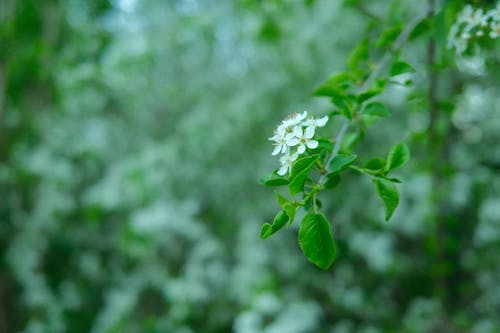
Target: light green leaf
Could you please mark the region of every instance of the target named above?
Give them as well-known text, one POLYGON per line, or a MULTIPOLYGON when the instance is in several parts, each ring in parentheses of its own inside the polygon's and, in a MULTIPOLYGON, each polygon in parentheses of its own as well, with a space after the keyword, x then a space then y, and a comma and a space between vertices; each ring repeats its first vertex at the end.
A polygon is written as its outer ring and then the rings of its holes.
POLYGON ((378 48, 388 46, 392 44, 397 38, 400 34, 402 29, 402 25, 399 25, 391 27, 383 32, 380 37, 375 43, 375 46, 378 48))
POLYGON ((389 153, 385 167, 385 171, 388 172, 392 170, 400 167, 407 163, 410 157, 410 153, 409 149, 406 144, 401 143, 392 147, 389 153))
POLYGON ((266 223, 262 226, 260 236, 263 240, 267 238, 285 226, 289 220, 289 216, 287 214, 284 210, 280 210, 277 214, 274 219, 272 225, 268 223, 266 223))
POLYGON ((269 176, 265 176, 260 179, 260 183, 263 185, 271 187, 287 185, 288 183, 288 179, 284 177, 279 176, 273 173, 273 174, 269 176))
POLYGON ((290 178, 289 189, 291 195, 295 195, 303 190, 304 183, 309 173, 314 166, 320 155, 312 155, 296 160, 292 166, 290 178))
POLYGON ((376 191, 381 200, 382 200, 385 212, 385 220, 389 222, 389 220, 393 214, 399 203, 399 195, 398 191, 396 187, 393 183, 385 181, 381 179, 375 178, 374 182, 376 189, 376 191))
POLYGON ((390 76, 394 76, 405 73, 415 73, 416 71, 412 66, 407 63, 403 61, 396 61, 391 67, 390 72, 390 76))
POLYGON ((324 270, 328 269, 334 261, 335 255, 335 247, 329 223, 324 215, 320 213, 308 213, 303 219, 299 231, 299 244, 307 259, 320 268, 324 270))
POLYGON ((364 114, 381 117, 386 117, 391 115, 390 111, 389 111, 385 105, 379 102, 373 102, 366 105, 363 111, 364 114))
POLYGON ((344 170, 357 159, 357 155, 353 154, 348 155, 346 154, 337 154, 333 159, 330 164, 328 169, 329 173, 338 173, 344 170))
POLYGON ((341 72, 333 75, 319 87, 313 92, 313 95, 318 96, 325 96, 329 97, 338 96, 343 96, 345 89, 351 86, 353 82, 351 75, 345 72, 341 72))
POLYGON ((362 72, 367 66, 369 59, 369 44, 367 38, 360 43, 356 47, 351 53, 348 58, 347 63, 349 69, 353 72, 362 72))

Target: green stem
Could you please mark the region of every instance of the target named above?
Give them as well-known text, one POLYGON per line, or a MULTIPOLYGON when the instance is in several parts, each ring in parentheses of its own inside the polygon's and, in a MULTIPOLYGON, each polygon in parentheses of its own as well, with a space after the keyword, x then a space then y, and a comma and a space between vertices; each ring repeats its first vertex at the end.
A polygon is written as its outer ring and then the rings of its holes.
MULTIPOLYGON (((360 89, 360 93, 364 92, 369 89, 378 76, 383 74, 395 53, 399 51, 407 40, 414 29, 428 14, 427 11, 422 15, 416 16, 405 28, 396 39, 390 52, 386 53, 376 66, 374 71, 369 76, 360 89)), ((334 157, 337 156, 346 132, 349 126, 350 122, 349 120, 345 119, 343 124, 337 135, 334 148, 325 165, 325 169, 328 170, 330 164, 334 157)), ((324 184, 327 179, 327 172, 320 177, 319 184, 324 184)))

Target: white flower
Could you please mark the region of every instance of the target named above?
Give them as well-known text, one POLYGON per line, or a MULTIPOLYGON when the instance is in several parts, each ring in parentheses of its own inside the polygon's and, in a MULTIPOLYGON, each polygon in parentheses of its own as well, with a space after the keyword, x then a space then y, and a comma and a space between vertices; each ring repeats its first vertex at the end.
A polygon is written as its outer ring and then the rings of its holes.
POLYGON ((500 36, 500 20, 496 22, 491 21, 490 27, 491 31, 489 33, 489 37, 493 39, 495 39, 500 36))
POLYGON ((317 148, 319 143, 315 140, 311 140, 314 136, 315 130, 315 126, 308 126, 304 132, 301 126, 296 126, 293 130, 294 137, 287 141, 287 145, 292 147, 298 145, 297 152, 300 154, 305 153, 306 147, 312 149, 317 148))
POLYGON ((469 23, 471 20, 472 15, 473 17, 473 11, 474 13, 473 7, 470 5, 466 5, 462 10, 457 16, 457 23, 469 23))
POLYGON ((294 136, 290 133, 287 133, 284 127, 280 126, 279 126, 275 132, 274 136, 269 138, 270 141, 274 141, 275 148, 274 149, 272 153, 272 155, 276 155, 280 153, 284 154, 288 152, 289 148, 287 144, 287 140, 292 136, 294 136))
POLYGON ((309 126, 316 127, 321 127, 325 126, 329 118, 328 116, 325 116, 321 118, 311 118, 304 121, 303 125, 306 126, 311 127, 309 126))
POLYGON ((277 173, 279 174, 277 175, 283 176, 288 173, 292 166, 293 162, 297 159, 298 155, 297 151, 296 153, 283 155, 284 156, 280 157, 281 166, 277 173))
POLYGON ((284 120, 283 121, 281 125, 282 126, 288 131, 289 131, 295 126, 300 124, 307 116, 307 111, 305 111, 301 114, 299 114, 295 113, 291 116, 284 120))

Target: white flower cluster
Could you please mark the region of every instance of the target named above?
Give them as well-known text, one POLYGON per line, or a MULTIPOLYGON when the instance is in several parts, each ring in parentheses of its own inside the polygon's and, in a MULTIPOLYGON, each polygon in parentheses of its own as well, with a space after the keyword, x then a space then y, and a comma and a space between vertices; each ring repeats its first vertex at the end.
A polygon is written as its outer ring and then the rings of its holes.
POLYGON ((294 114, 282 121, 275 131, 273 136, 268 139, 275 145, 272 155, 276 155, 281 154, 280 158, 281 166, 277 173, 282 176, 288 173, 293 163, 298 157, 306 151, 306 148, 314 149, 318 147, 318 141, 313 139, 316 128, 325 126, 328 120, 328 115, 321 118, 307 118, 307 111, 305 111, 301 114, 294 114))
POLYGON ((455 49, 458 54, 462 53, 466 50, 471 39, 486 36, 490 38, 495 39, 500 36, 500 3, 497 3, 496 7, 485 12, 482 8, 475 9, 470 5, 466 5, 458 15, 455 22, 450 29, 448 37, 448 49, 455 49))

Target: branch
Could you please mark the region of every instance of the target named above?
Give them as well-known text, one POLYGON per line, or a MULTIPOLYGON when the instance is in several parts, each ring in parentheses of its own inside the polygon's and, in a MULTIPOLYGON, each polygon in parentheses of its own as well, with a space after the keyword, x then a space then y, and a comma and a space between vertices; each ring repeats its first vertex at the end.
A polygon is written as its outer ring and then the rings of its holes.
MULTIPOLYGON (((396 39, 390 51, 383 56, 369 76, 360 89, 360 93, 364 92, 369 89, 377 77, 379 77, 386 69, 395 53, 399 51, 408 39, 411 33, 415 28, 428 14, 427 9, 423 14, 417 16, 411 21, 408 24, 396 39)), ((344 122, 336 137, 334 148, 325 165, 325 169, 328 170, 331 162, 338 153, 344 137, 350 123, 349 119, 344 119, 344 122)), ((327 172, 320 177, 319 184, 324 184, 327 178, 327 172)))

